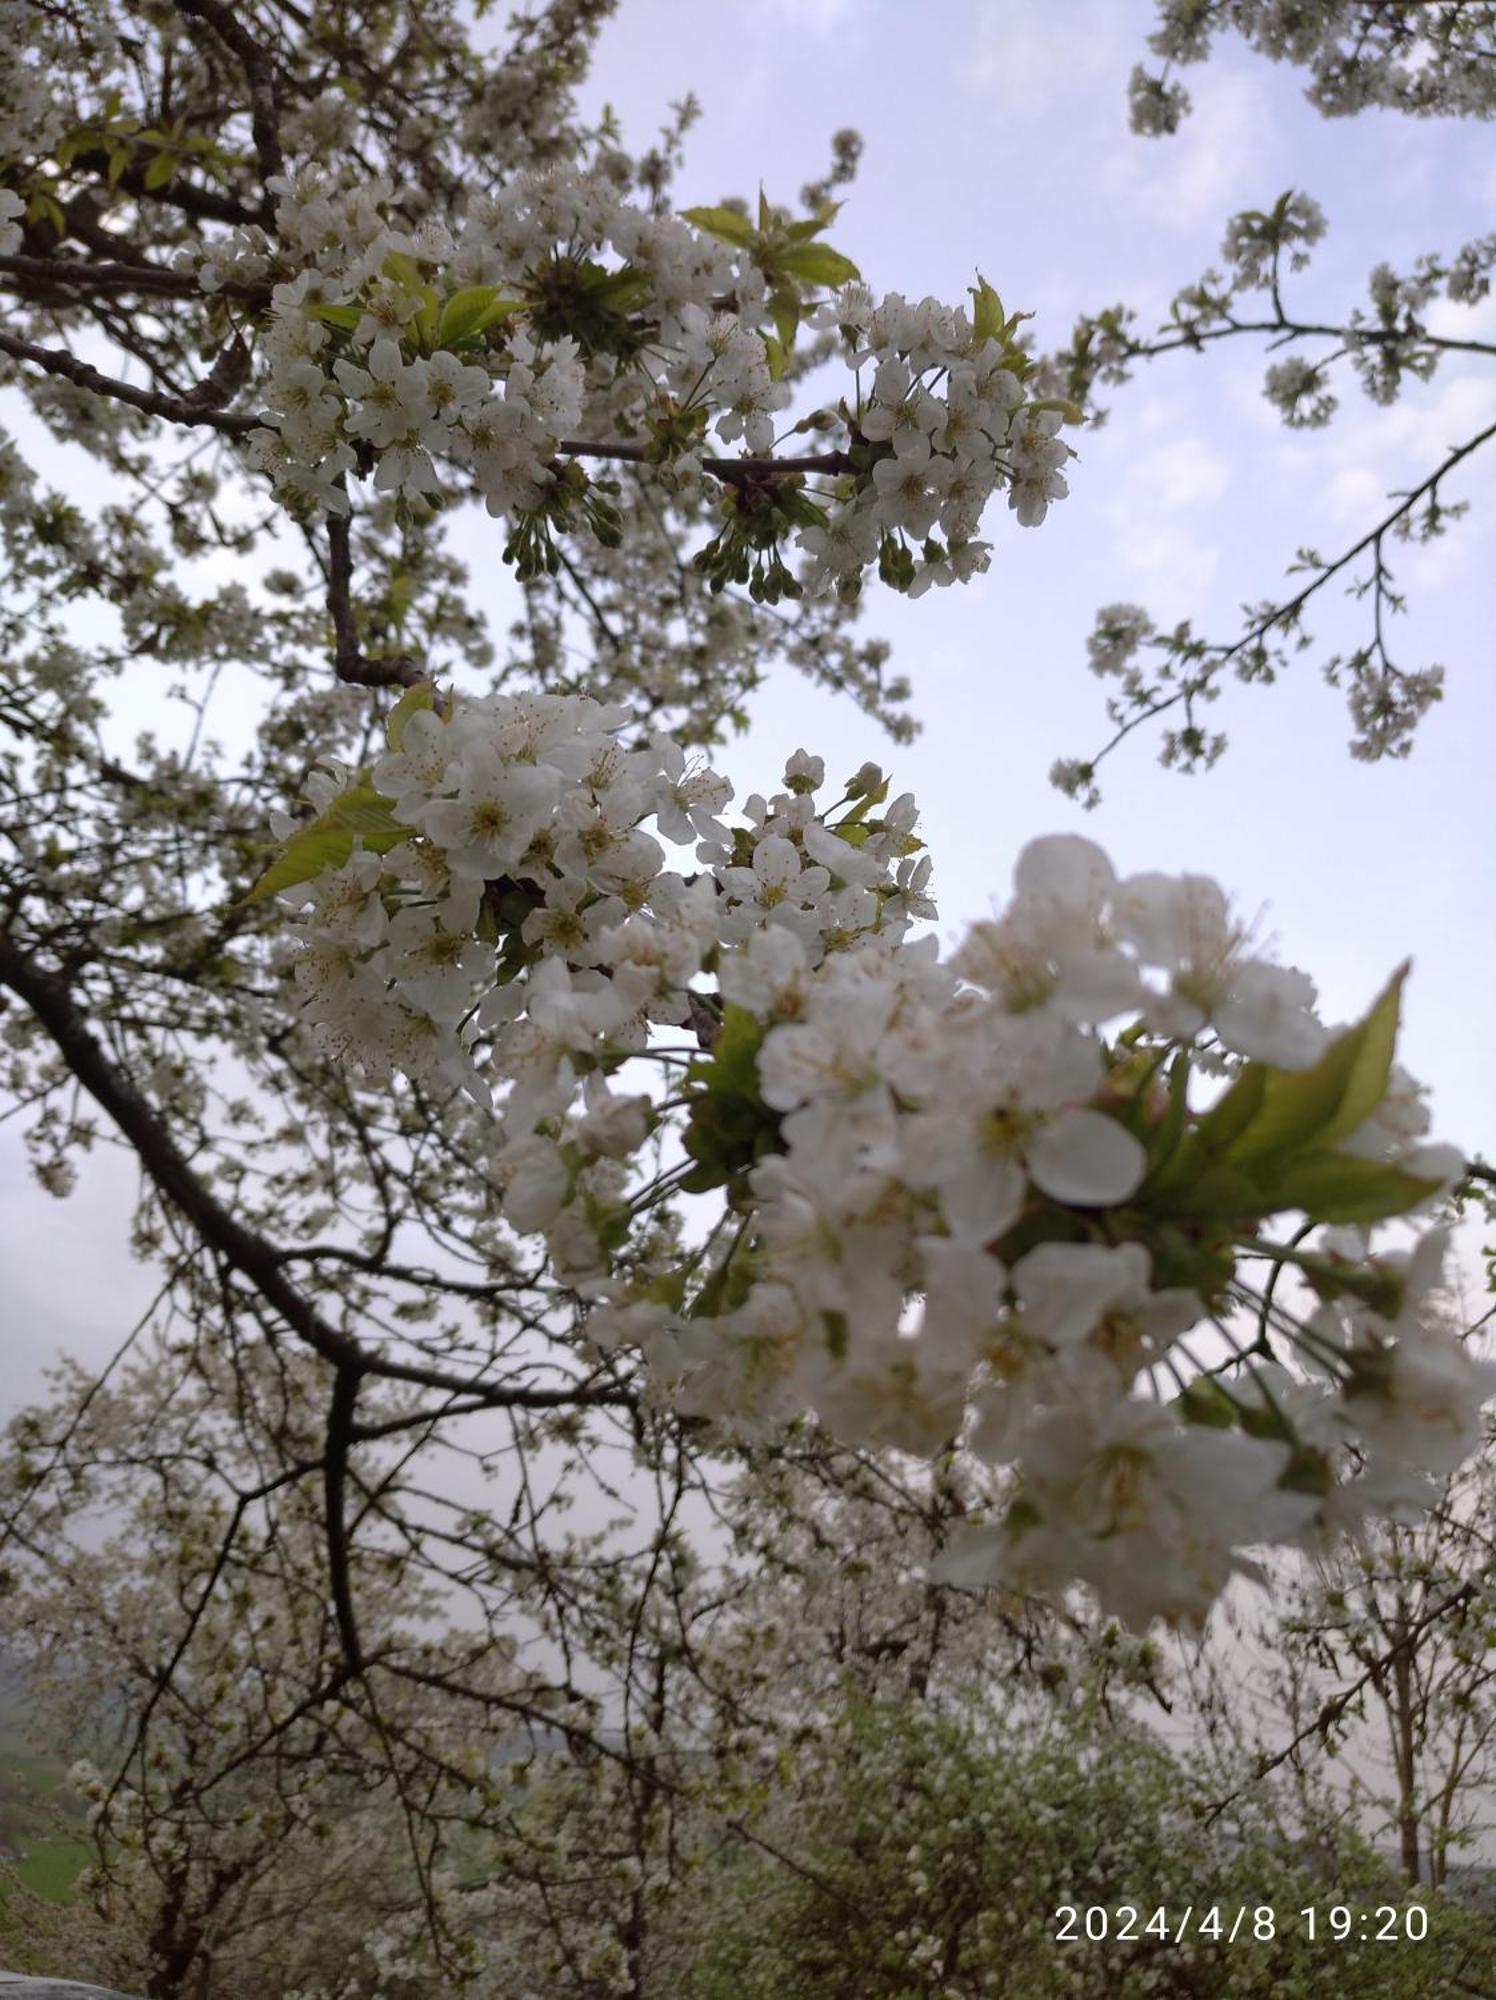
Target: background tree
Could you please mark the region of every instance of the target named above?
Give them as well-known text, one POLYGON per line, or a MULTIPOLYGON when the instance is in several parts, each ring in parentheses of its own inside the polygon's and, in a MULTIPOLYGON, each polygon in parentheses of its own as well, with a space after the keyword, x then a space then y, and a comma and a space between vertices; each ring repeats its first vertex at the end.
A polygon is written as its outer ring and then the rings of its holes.
MULTIPOLYGON (((1308 1819, 1322 1826, 1347 1817, 1398 1859, 1406 1883, 1440 1888, 1468 1861, 1478 1869, 1490 1821, 1496 1724, 1492 1706, 1491 1549, 1491 1454, 1489 1445, 1450 1481, 1436 1509, 1414 1525, 1386 1524, 1315 1562, 1285 1568, 1273 1577, 1269 1605, 1238 1607, 1235 1643, 1196 1668, 1208 1732, 1226 1737, 1230 1769, 1286 1767, 1318 1788, 1308 1819)), ((1241 1780, 1221 1781, 1226 1792, 1241 1780)))

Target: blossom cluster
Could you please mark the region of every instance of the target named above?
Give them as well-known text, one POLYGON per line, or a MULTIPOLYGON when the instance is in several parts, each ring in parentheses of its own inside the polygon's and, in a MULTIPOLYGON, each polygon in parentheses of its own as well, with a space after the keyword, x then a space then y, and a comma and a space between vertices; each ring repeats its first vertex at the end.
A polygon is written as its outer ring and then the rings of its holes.
MULTIPOLYGON (((924 892, 930 862, 917 854, 912 801, 895 801, 875 823, 863 811, 837 833, 816 816, 813 793, 825 778, 819 759, 792 759, 785 794, 746 801, 747 824, 729 833, 719 816, 733 795, 731 785, 664 734, 635 749, 618 740, 626 714, 586 698, 532 695, 470 699, 444 717, 431 706, 402 715, 396 741, 370 773, 376 790, 338 794, 341 772, 323 778, 312 798, 335 820, 350 796, 377 802, 385 854, 362 849, 286 893, 312 901, 294 976, 325 1047, 374 1071, 454 1077, 487 1102, 492 1087, 474 1052, 488 1030, 492 1071, 509 1085, 509 1122, 561 1115, 599 1051, 644 1048, 651 1024, 682 1025, 691 1015, 691 984, 718 946, 746 941, 764 928, 793 937, 812 963, 871 934, 900 938, 913 917, 934 914, 924 892), (696 847, 705 867, 691 878, 667 868, 664 841, 696 847), (498 953, 500 982, 475 1001, 475 979, 498 953)), ((864 802, 882 780, 871 768, 853 783, 864 802)))
POLYGON ((1064 414, 1058 406, 1026 400, 1013 353, 991 338, 977 339, 967 315, 927 299, 916 306, 895 293, 879 303, 862 287, 849 287, 825 313, 856 341, 852 360, 873 366, 870 390, 854 421, 859 438, 890 452, 872 463, 871 475, 827 521, 801 538, 815 559, 810 581, 842 583, 876 558, 889 535, 905 537, 925 549, 925 561, 908 569, 910 595, 986 569, 988 547, 975 538, 992 491, 1005 479, 1010 507, 1024 526, 1041 524, 1049 504, 1067 493, 1062 470, 1073 451, 1058 435, 1064 414), (947 546, 929 542, 937 526, 947 546))
POLYGON ((1370 1224, 1426 1207, 1462 1170, 1454 1149, 1429 1145, 1419 1089, 1392 1061, 1400 979, 1363 1021, 1334 1034, 1319 1020, 1308 975, 1254 955, 1220 888, 1202 876, 1116 875, 1099 847, 1074 835, 1034 841, 1019 858, 1012 901, 946 957, 911 925, 934 914, 913 804, 866 767, 825 807, 823 761, 797 752, 776 795, 750 798, 729 828, 730 785, 662 735, 628 748, 618 715, 580 697, 495 696, 439 708, 429 687, 405 698, 387 755, 290 838, 266 885, 301 907, 294 977, 329 1049, 370 1069, 445 1073, 494 1108, 490 1170, 501 1213, 517 1232, 543 1234, 555 1269, 590 1304, 588 1338, 640 1347, 663 1395, 683 1410, 754 1432, 808 1410, 839 1439, 934 1456, 960 1445, 1011 1478, 1002 1518, 966 1528, 946 1560, 950 1580, 1056 1588, 1080 1577, 1125 1618, 1201 1618, 1252 1543, 1315 1540, 1367 1514, 1411 1506, 1476 1442, 1478 1409, 1496 1376, 1425 1319, 1443 1248, 1436 1230, 1406 1259, 1371 1254, 1370 1224), (1303 1320, 1251 1286, 1251 1260, 1295 1272, 1314 1298, 1303 1320), (682 1194, 720 1200, 688 1253, 660 1211, 682 1194), (1264 1234, 1271 1217, 1301 1212, 1324 1231, 1308 1248, 1264 1234), (665 844, 696 850, 691 873, 670 865, 665 844))
POLYGON ((1133 130, 1152 135, 1174 132, 1191 106, 1187 91, 1170 77, 1171 66, 1205 62, 1216 33, 1233 29, 1263 56, 1303 67, 1311 77, 1305 95, 1325 116, 1349 116, 1374 105, 1417 116, 1491 116, 1496 102, 1489 52, 1489 10, 1465 0, 1158 0, 1158 26, 1147 40, 1165 67, 1157 76, 1137 66, 1130 85, 1133 130))
MULTIPOLYGON (((53 149, 67 127, 68 100, 58 81, 71 67, 67 29, 33 0, 0 0, 0 159, 17 163, 31 153, 43 154, 53 149)), ((90 53, 109 59, 119 45, 113 25, 100 12, 98 17, 80 21, 76 30, 90 53)), ((12 246, 0 239, 0 254, 9 254, 12 246)))
POLYGON ((667 467, 676 484, 701 480, 709 439, 744 448, 757 468, 788 432, 815 433, 809 465, 829 482, 812 493, 795 470, 746 479, 718 466, 725 526, 702 559, 713 579, 752 581, 768 592, 856 588, 869 566, 902 590, 963 580, 985 568, 989 551, 976 537, 987 501, 1001 489, 1021 523, 1034 526, 1066 491, 1065 405, 1034 394, 1017 327, 985 280, 973 288, 973 311, 868 292, 848 260, 814 240, 825 221, 791 224, 765 208, 756 230, 732 208, 662 214, 633 203, 601 177, 562 167, 522 174, 497 192, 472 198, 459 221, 401 224, 392 185, 377 178, 351 186, 313 165, 274 178, 276 238, 251 225, 182 253, 206 292, 232 283, 272 286, 258 392, 266 421, 251 437, 251 456, 290 504, 346 512, 350 476, 412 499, 469 491, 514 525, 513 556, 545 563, 555 526, 617 534, 616 512, 583 476, 572 446, 667 467), (855 379, 808 418, 788 423, 787 344, 802 323, 830 337, 855 379), (810 559, 803 582, 787 583, 777 544, 788 538, 810 559))

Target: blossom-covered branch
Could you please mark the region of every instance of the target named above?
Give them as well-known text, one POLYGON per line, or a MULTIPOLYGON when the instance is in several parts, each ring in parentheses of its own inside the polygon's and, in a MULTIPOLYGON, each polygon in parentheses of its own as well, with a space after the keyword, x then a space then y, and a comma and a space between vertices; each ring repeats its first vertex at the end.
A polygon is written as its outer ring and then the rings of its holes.
POLYGON ((508 1223, 544 1235, 551 1264, 592 1305, 585 1331, 594 1348, 639 1347, 676 1408, 755 1433, 810 1408, 836 1438, 938 1457, 960 1445, 1019 1476, 1002 1522, 958 1535, 943 1566, 947 1580, 1058 1586, 1079 1575, 1126 1618, 1202 1618, 1245 1541, 1319 1540, 1363 1515, 1405 1505, 1471 1448, 1495 1374, 1425 1322, 1421 1301, 1442 1268, 1443 1235, 1432 1231, 1409 1260, 1371 1253, 1370 1225, 1426 1206, 1464 1173, 1459 1153, 1425 1144, 1417 1087, 1393 1063, 1400 975, 1362 1022, 1333 1036, 1317 1020, 1307 976, 1252 958, 1218 888, 1197 876, 1116 878, 1098 848, 1070 836, 1033 843, 1019 860, 1013 904, 944 963, 909 925, 932 912, 913 809, 875 769, 852 774, 835 805, 818 807, 823 761, 797 752, 776 797, 749 799, 744 824, 722 822, 731 787, 663 736, 634 751, 618 740, 623 719, 583 699, 532 696, 438 705, 430 686, 411 689, 391 717, 389 752, 356 778, 334 773, 255 893, 307 906, 295 979, 326 1049, 371 1074, 441 1075, 496 1111, 490 1171, 508 1223), (683 1259, 676 1198, 711 1194, 721 1203, 683 1259), (697 845, 697 873, 671 870, 647 820, 669 841, 697 845), (1286 1269, 1317 1303, 1289 1310, 1277 1290, 1286 1269), (1225 1070, 1230 1087, 1206 1104, 1197 1081, 1225 1070), (1297 1212, 1305 1223, 1285 1242, 1270 1224, 1297 1212), (668 1039, 689 1024, 705 1054, 668 1039))
MULTIPOLYGON (((1201 354, 1225 340, 1262 339, 1270 352, 1307 347, 1267 366, 1263 392, 1291 429, 1318 429, 1330 423, 1339 404, 1336 377, 1349 369, 1374 403, 1390 405, 1410 383, 1427 382, 1447 355, 1491 361, 1496 345, 1477 336, 1463 337, 1430 324, 1429 306, 1437 299, 1472 308, 1487 297, 1496 260, 1496 232, 1474 239, 1451 256, 1425 255, 1403 274, 1382 263, 1371 273, 1369 309, 1355 308, 1339 323, 1293 311, 1284 299, 1290 277, 1304 269, 1327 224, 1316 201, 1289 189, 1269 209, 1244 211, 1229 222, 1222 247, 1222 265, 1178 292, 1155 333, 1138 332, 1135 313, 1121 305, 1082 318, 1053 365, 1069 396, 1100 423, 1097 386, 1125 384, 1138 364, 1183 352, 1201 354)), ((1443 499, 1440 484, 1491 440, 1489 425, 1460 441, 1336 559, 1301 545, 1291 569, 1312 572, 1308 588, 1247 606, 1244 630, 1223 640, 1200 637, 1188 618, 1167 629, 1139 606, 1103 607, 1090 648, 1093 671, 1121 676, 1121 690, 1106 703, 1115 734, 1097 751, 1056 761, 1052 782, 1090 807, 1099 801, 1098 768, 1128 736, 1153 718, 1183 712, 1165 731, 1159 762, 1186 773, 1209 768, 1227 747, 1227 733, 1210 728, 1202 711, 1220 698, 1226 669, 1245 682, 1271 684, 1312 641, 1300 619, 1307 600, 1330 578, 1347 572, 1347 593, 1372 608, 1365 640, 1327 658, 1322 669, 1330 684, 1344 688, 1354 728, 1351 753, 1363 762, 1409 754, 1419 720, 1442 695, 1444 669, 1400 667, 1388 647, 1387 619, 1406 608, 1385 555, 1389 538, 1422 544, 1441 535, 1469 503, 1443 499), (1146 640, 1152 671, 1134 657, 1146 640)), ((1226 22, 1261 34, 1276 55, 1280 28, 1250 7, 1215 10, 1193 6, 1166 10, 1157 44, 1190 61, 1205 53, 1213 26, 1226 22)), ((1329 47, 1345 29, 1345 7, 1306 14, 1293 52, 1302 60, 1321 37, 1329 47)), ((1174 129, 1141 113, 1135 92, 1134 121, 1139 130, 1174 129)), ((1422 27, 1399 45, 1407 56, 1422 27)))

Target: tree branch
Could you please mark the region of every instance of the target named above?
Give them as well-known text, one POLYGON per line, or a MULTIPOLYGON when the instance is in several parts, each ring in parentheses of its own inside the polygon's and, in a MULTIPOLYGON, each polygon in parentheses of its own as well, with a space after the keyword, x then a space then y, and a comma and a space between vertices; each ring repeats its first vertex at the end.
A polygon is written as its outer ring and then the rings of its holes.
POLYGON ((340 1365, 335 1379, 326 1428, 324 1468, 325 1528, 332 1602, 346 1664, 351 1674, 363 1674, 364 1660, 352 1590, 345 1500, 349 1450, 352 1442, 362 1370, 352 1365, 340 1365))
MULTIPOLYGON (((1408 1625, 1401 1637, 1340 1692, 1325 1702, 1312 1721, 1305 1725, 1283 1748, 1269 1757, 1259 1758, 1253 1770, 1252 1782, 1257 1782, 1285 1763, 1312 1736, 1325 1734, 1342 1719, 1355 1698, 1380 1675, 1406 1655, 1428 1628, 1471 1601, 1479 1592, 1483 1583, 1480 1577, 1470 1579, 1408 1625)), ((1244 1783, 1213 1803, 1205 1819, 1209 1825, 1249 1788, 1244 1783)))
POLYGON ((7 935, 0 935, 0 982, 24 1001, 47 1031, 64 1062, 132 1146, 156 1190, 185 1214, 202 1239, 251 1285, 297 1337, 335 1368, 362 1376, 401 1381, 480 1400, 488 1407, 630 1406, 632 1399, 624 1390, 578 1386, 553 1393, 500 1383, 382 1354, 332 1324, 287 1278, 277 1246, 233 1216, 194 1170, 159 1115, 98 1042, 63 980, 42 968, 7 935))
MULTIPOLYGON (((105 259, 95 262, 15 254, 0 257, 0 274, 80 292, 101 291, 164 295, 193 299, 206 298, 197 280, 189 273, 174 272, 149 265, 105 259)), ((228 281, 220 289, 226 295, 261 304, 268 299, 267 289, 228 281)))
POLYGON ((403 654, 380 660, 369 659, 361 650, 352 600, 351 524, 348 516, 329 515, 326 520, 329 546, 328 603, 335 634, 334 667, 339 680, 372 688, 394 686, 411 687, 424 678, 423 670, 411 656, 403 654))
MULTIPOLYGON (((282 173, 284 163, 279 138, 278 76, 276 63, 269 50, 251 35, 237 14, 221 0, 176 0, 177 10, 187 18, 201 20, 238 59, 249 83, 251 95, 251 127, 262 180, 282 173)), ((264 203, 268 216, 273 200, 267 192, 264 203)))
MULTIPOLYGON (((838 475, 855 469, 851 456, 844 452, 829 452, 796 458, 740 459, 707 458, 700 461, 703 471, 723 481, 771 477, 790 472, 811 472, 838 475)), ((558 454, 579 458, 604 458, 624 462, 651 464, 647 446, 623 442, 591 442, 583 440, 561 440, 556 447, 558 454)))
POLYGON ((205 409, 190 399, 139 388, 105 375, 81 359, 65 352, 43 348, 0 330, 0 352, 16 360, 29 363, 93 393, 123 403, 138 410, 187 427, 207 426, 232 437, 242 437, 260 426, 260 418, 205 409))

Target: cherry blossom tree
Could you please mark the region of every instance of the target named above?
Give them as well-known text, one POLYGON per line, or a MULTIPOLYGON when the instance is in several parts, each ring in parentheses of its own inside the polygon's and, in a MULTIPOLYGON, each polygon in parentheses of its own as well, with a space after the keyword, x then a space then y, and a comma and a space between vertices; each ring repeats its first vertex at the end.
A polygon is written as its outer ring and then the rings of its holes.
POLYGON ((982 588, 990 533, 1040 528, 1064 493, 1075 425, 1062 371, 981 273, 961 303, 873 296, 839 242, 855 139, 799 200, 675 209, 670 193, 693 106, 632 156, 575 108, 602 0, 552 0, 492 38, 444 0, 0 0, 0 351, 15 429, 0 457, 0 517, 11 587, 1 711, 0 990, 6 1085, 41 1180, 63 1197, 95 1145, 126 1149, 140 1170, 133 1244, 162 1287, 109 1380, 75 1381, 15 1434, 3 1506, 31 1627, 63 1634, 69 1505, 128 1507, 176 1598, 163 1620, 96 1573, 97 1645, 127 1652, 138 1723, 95 1803, 166 1928, 149 1948, 154 1995, 202 1964, 209 1923, 253 1935, 267 1841, 291 1866, 310 1811, 293 1774, 348 1763, 349 1783, 398 1801, 418 1894, 408 1914, 448 1980, 468 1977, 474 1925, 451 1921, 452 1835, 510 1733, 552 1732, 581 1760, 626 1836, 597 1874, 572 1871, 571 1801, 541 1842, 525 1919, 577 1993, 646 1991, 645 1879, 674 1865, 679 1763, 712 1716, 694 1631, 722 1607, 702 1587, 692 1533, 722 1512, 724 1465, 760 1463, 808 1431, 838 1464, 894 1459, 931 1526, 900 1620, 869 1643, 931 1675, 963 1591, 1059 1599, 1080 1580, 1109 1616, 1198 1627, 1252 1546, 1326 1546, 1346 1527, 1424 1507, 1477 1439, 1496 1371, 1429 1317, 1460 1155, 1430 1141, 1421 1089, 1394 1060, 1403 974, 1356 1021, 1322 1022, 1306 973, 1251 950, 1223 892, 1193 874, 1119 876, 1094 844, 1039 837, 1017 856, 1011 900, 947 958, 914 803, 877 765, 833 775, 796 747, 769 797, 710 763, 777 659, 843 691, 904 737, 885 647, 856 635, 859 599, 877 589, 982 588), (518 611, 501 645, 451 548, 447 526, 464 507, 490 516, 518 611), (199 1674, 236 1690, 224 1756, 201 1736, 199 1674), (145 676, 165 667, 188 726, 164 742, 145 676), (606 1913, 584 1950, 545 1898, 606 1913), (236 1620, 241 1580, 266 1577, 271 1611, 236 1620))

